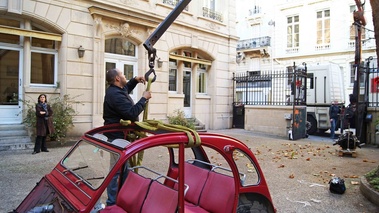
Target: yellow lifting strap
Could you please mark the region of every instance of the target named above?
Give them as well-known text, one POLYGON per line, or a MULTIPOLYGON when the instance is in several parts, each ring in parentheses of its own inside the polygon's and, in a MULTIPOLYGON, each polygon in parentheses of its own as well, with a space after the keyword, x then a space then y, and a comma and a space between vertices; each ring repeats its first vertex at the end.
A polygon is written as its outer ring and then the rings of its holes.
MULTIPOLYGON (((188 143, 185 147, 193 147, 198 146, 201 144, 201 140, 199 134, 194 130, 184 126, 172 124, 167 124, 157 120, 146 120, 142 122, 135 122, 136 125, 144 129, 151 131, 155 131, 162 130, 174 132, 185 132, 188 138, 188 143)), ((121 118, 120 122, 122 125, 127 126, 131 124, 132 122, 128 120, 122 120, 121 118)), ((143 133, 136 131, 133 132, 136 134, 141 138, 145 137, 147 136, 143 133)))
MULTIPOLYGON (((154 120, 147 120, 142 122, 135 122, 136 125, 144 129, 152 131, 162 130, 176 132, 185 132, 188 138, 188 143, 185 147, 193 147, 201 145, 201 140, 199 135, 196 131, 184 126, 170 124, 166 124, 160 121, 154 120)), ((132 167, 140 166, 142 163, 144 154, 144 150, 135 155, 131 158, 129 162, 132 167)), ((128 135, 128 139, 132 142, 139 138, 147 137, 146 133, 142 131, 134 131, 128 135)), ((127 126, 133 123, 129 120, 122 120, 121 118, 120 122, 122 125, 127 126)), ((169 145, 166 147, 176 148, 179 146, 177 145, 169 145)), ((138 173, 137 167, 134 172, 138 173)))
MULTIPOLYGON (((194 130, 184 126, 171 124, 166 124, 160 121, 154 120, 147 120, 148 110, 148 106, 149 102, 147 102, 145 106, 143 117, 143 122, 135 122, 136 125, 144 129, 152 131, 162 130, 176 132, 185 132, 188 138, 188 143, 185 147, 193 147, 201 145, 201 140, 199 134, 194 130)), ((136 155, 131 158, 129 163, 130 163, 132 167, 141 166, 144 154, 143 150, 136 155)), ((128 139, 132 142, 139 138, 147 137, 146 133, 141 131, 134 131, 128 135, 128 139)), ((129 120, 120 119, 120 124, 127 126, 133 123, 129 120)), ((152 78, 148 78, 148 82, 147 86, 146 91, 149 91, 152 82, 152 78)), ((179 146, 166 146, 174 148, 179 146)), ((135 172, 138 173, 138 169, 135 169, 135 172)))

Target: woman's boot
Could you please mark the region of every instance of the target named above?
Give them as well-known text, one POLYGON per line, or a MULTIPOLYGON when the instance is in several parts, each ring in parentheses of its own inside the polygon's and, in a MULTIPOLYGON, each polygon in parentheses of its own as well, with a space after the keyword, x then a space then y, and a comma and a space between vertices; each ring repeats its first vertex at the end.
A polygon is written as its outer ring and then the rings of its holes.
POLYGON ((44 152, 50 152, 47 150, 46 143, 46 136, 43 136, 42 138, 41 151, 44 152))
POLYGON ((41 148, 42 136, 37 136, 35 141, 34 152, 31 154, 36 154, 40 152, 41 148))

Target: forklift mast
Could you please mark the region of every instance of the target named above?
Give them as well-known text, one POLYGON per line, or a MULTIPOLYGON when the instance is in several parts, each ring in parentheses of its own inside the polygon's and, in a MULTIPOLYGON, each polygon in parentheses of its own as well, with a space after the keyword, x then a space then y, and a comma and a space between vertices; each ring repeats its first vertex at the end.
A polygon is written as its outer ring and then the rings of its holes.
POLYGON ((365 117, 367 113, 367 100, 360 100, 360 83, 361 57, 362 49, 361 42, 362 30, 366 24, 366 21, 364 15, 364 10, 363 5, 360 0, 355 0, 356 5, 358 10, 353 12, 354 21, 353 25, 355 25, 355 61, 354 66, 355 72, 355 76, 353 88, 353 93, 350 98, 350 104, 355 105, 354 120, 354 125, 356 129, 356 135, 360 141, 360 142, 365 143, 366 139, 366 132, 365 117))
POLYGON ((360 0, 355 0, 356 4, 358 10, 353 12, 354 21, 353 25, 355 25, 355 62, 354 66, 355 72, 355 76, 353 90, 353 98, 357 101, 358 101, 359 95, 359 77, 360 77, 359 73, 361 61, 361 54, 362 50, 361 43, 362 28, 366 25, 366 21, 364 17, 364 14, 363 5, 360 0))

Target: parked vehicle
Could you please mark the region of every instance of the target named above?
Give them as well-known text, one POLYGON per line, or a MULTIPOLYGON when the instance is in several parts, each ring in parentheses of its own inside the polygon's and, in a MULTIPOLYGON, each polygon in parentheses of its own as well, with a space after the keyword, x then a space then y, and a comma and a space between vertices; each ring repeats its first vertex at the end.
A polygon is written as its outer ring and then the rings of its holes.
POLYGON ((140 127, 147 126, 145 122, 137 122, 128 125, 114 124, 100 127, 86 132, 58 163, 52 171, 41 179, 30 193, 14 211, 19 213, 30 212, 81 212, 85 213, 106 212, 157 212, 161 213, 178 212, 211 212, 216 213, 275 212, 268 186, 259 164, 252 151, 243 142, 225 135, 191 131, 171 132, 167 130, 171 128, 140 127), (106 190, 112 179, 117 173, 120 173, 116 205, 105 207, 104 204, 107 198, 106 190), (123 131, 128 138, 136 138, 133 142, 123 139, 109 140, 103 133, 123 131))
MULTIPOLYGON (((337 101, 340 106, 345 105, 345 97, 343 81, 342 72, 340 68, 337 64, 330 63, 326 64, 308 65, 307 68, 307 94, 306 98, 307 112, 307 123, 308 121, 307 133, 311 135, 319 131, 323 132, 329 130, 330 128, 329 108, 333 101, 337 101)), ((340 123, 335 126, 340 127, 340 123)))

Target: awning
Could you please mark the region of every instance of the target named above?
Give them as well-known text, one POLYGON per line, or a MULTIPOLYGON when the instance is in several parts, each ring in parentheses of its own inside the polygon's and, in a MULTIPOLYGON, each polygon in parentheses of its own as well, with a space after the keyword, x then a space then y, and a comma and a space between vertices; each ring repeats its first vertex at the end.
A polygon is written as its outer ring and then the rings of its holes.
POLYGON ((61 41, 62 40, 62 36, 59 34, 52 33, 39 31, 22 29, 18 28, 1 25, 0 26, 0 33, 15 35, 23 36, 28 37, 32 37, 49 40, 61 41))
POLYGON ((207 65, 211 65, 212 63, 212 61, 204 59, 200 59, 196 58, 183 56, 174 54, 170 54, 169 57, 169 58, 177 60, 189 62, 194 63, 202 64, 207 65))

